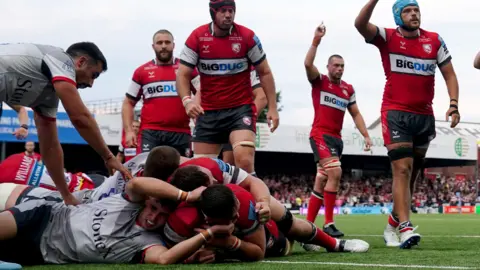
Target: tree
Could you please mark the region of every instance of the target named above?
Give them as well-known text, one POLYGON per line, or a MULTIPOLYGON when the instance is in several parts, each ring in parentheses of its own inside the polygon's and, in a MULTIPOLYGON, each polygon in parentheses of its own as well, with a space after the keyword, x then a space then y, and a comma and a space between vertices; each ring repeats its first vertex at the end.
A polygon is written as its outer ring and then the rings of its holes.
MULTIPOLYGON (((266 118, 268 110, 268 106, 264 108, 264 110, 260 113, 258 117, 257 122, 261 123, 265 123, 267 122, 267 118, 266 118)), ((281 104, 281 91, 278 91, 276 94, 277 107, 279 112, 282 110, 283 106, 279 105, 281 104)))

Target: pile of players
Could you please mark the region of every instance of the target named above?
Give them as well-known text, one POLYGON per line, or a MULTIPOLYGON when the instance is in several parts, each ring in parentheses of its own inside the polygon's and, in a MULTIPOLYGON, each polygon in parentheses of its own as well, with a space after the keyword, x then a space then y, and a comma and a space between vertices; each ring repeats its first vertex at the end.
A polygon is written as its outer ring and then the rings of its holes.
POLYGON ((0 260, 27 265, 78 263, 143 263, 158 264, 219 262, 228 259, 244 261, 257 261, 267 257, 289 256, 294 241, 323 247, 330 252, 367 252, 370 245, 362 240, 339 240, 326 234, 314 224, 294 217, 285 207, 272 197, 263 181, 237 168, 217 159, 205 158, 189 159, 181 156, 177 150, 168 146, 160 146, 147 153, 140 154, 125 164, 131 171, 134 177, 127 182, 119 171, 107 179, 97 188, 78 191, 72 193, 82 204, 75 206, 65 205, 59 192, 43 188, 17 184, 9 194, 1 193, 0 200, 5 201, 6 210, 0 213, 0 260))
MULTIPOLYGON (((152 148, 142 140, 139 144, 148 151, 137 156, 124 166, 115 158, 106 145, 92 116, 79 97, 77 89, 88 87, 107 69, 106 59, 95 44, 86 42, 74 44, 65 51, 55 47, 32 44, 1 44, 0 57, 0 99, 11 106, 28 106, 34 109, 40 148, 48 173, 58 192, 32 186, 10 185, 0 187, 0 201, 7 210, 0 213, 0 258, 27 264, 83 262, 138 262, 166 264, 180 262, 209 262, 232 258, 253 261, 269 256, 288 255, 293 241, 299 241, 306 250, 318 250, 319 245, 330 251, 365 252, 369 244, 360 240, 340 240, 330 237, 343 235, 333 224, 333 207, 341 176, 341 158, 343 146, 341 132, 344 114, 348 110, 365 139, 366 149, 371 145, 363 118, 358 109, 354 88, 341 79, 345 66, 341 56, 335 54, 329 59, 327 75, 321 74, 313 63, 319 45, 327 29, 322 25, 318 27, 305 61, 306 74, 311 84, 315 118, 311 134, 311 144, 318 167, 316 183, 309 208, 309 220, 315 219, 319 207, 324 203, 326 208, 326 223, 322 231, 310 222, 294 218, 289 211, 271 197, 265 184, 255 176, 253 164, 257 113, 253 100, 250 73, 253 65, 267 99, 268 111, 267 116, 272 132, 278 127, 279 121, 273 76, 260 40, 251 30, 234 22, 236 8, 234 0, 210 0, 211 23, 198 27, 189 37, 179 60, 169 64, 169 81, 175 84, 178 94, 168 90, 171 86, 164 84, 150 88, 135 77, 129 90, 130 106, 142 97, 165 98, 173 95, 179 108, 179 121, 188 125, 189 117, 197 120, 193 137, 195 152, 194 159, 187 160, 178 154, 186 149, 173 150, 169 147, 152 148), (55 116, 60 99, 73 124, 82 136, 103 158, 108 168, 117 172, 97 188, 77 190, 67 185, 63 168, 63 153, 56 135, 55 116), (235 164, 242 170, 213 159, 224 143, 232 143, 235 164), (201 95, 192 99, 193 80, 198 71, 200 79, 201 95)), ((445 118, 452 118, 452 129, 461 121, 458 106, 459 90, 449 51, 440 35, 420 29, 420 9, 416 0, 397 0, 392 8, 397 29, 378 27, 368 22, 378 0, 369 0, 355 21, 355 26, 368 42, 379 48, 387 78, 381 113, 384 140, 392 163, 394 204, 384 235, 387 246, 411 247, 418 244, 421 238, 410 221, 408 204, 415 181, 423 165, 429 142, 435 138, 435 124, 432 107, 435 69, 438 64, 449 90, 450 105, 445 118)), ((129 142, 134 140, 132 115, 122 115, 129 142)), ((155 61, 143 67, 143 71, 161 68, 158 62, 171 52, 162 49, 155 61)), ((164 137, 164 132, 153 132, 150 137, 164 137)), ((154 115, 160 107, 150 106, 154 115)), ((156 74, 148 71, 149 77, 156 74)))

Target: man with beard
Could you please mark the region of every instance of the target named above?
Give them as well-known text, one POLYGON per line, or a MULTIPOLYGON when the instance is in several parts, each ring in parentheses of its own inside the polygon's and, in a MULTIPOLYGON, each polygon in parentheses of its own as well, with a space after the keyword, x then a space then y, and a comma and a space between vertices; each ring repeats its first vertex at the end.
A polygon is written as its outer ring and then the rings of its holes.
MULTIPOLYGON (((312 98, 315 115, 310 135, 310 142, 317 165, 317 173, 314 187, 308 208, 307 221, 314 222, 323 200, 325 207, 325 213, 324 232, 333 237, 343 237, 343 233, 336 228, 333 217, 335 204, 340 184, 342 173, 340 158, 343 150, 343 143, 341 134, 345 113, 347 109, 357 128, 364 138, 365 150, 370 150, 371 142, 365 122, 356 102, 356 94, 353 86, 342 80, 345 65, 343 57, 336 54, 329 57, 327 66, 328 74, 321 74, 314 64, 317 51, 322 39, 327 32, 323 22, 315 31, 312 43, 307 53, 304 63, 307 77, 312 87, 312 98), (324 180, 326 184, 322 188, 324 180)), ((307 244, 303 247, 308 249, 307 244)))
POLYGON ((446 114, 446 120, 452 117, 451 128, 455 128, 461 119, 458 108, 459 88, 450 53, 440 35, 420 28, 421 20, 420 8, 416 0, 396 0, 392 8, 393 15, 397 28, 389 28, 379 27, 369 22, 378 0, 370 0, 360 12, 355 21, 355 26, 366 41, 379 49, 387 81, 385 87, 381 111, 381 118, 384 142, 392 165, 394 206, 384 233, 385 245, 407 249, 418 244, 421 238, 420 234, 414 232, 414 227, 410 220, 410 202, 414 184, 422 169, 429 144, 436 136, 434 115, 432 105, 435 89, 435 73, 438 66, 446 83, 450 99, 450 104, 446 114))
POLYGON ((243 169, 249 173, 254 174, 254 163, 257 111, 253 99, 250 74, 251 65, 257 71, 268 102, 268 108, 267 119, 273 133, 278 126, 279 120, 274 79, 263 48, 259 38, 253 31, 246 27, 235 23, 236 9, 236 4, 234 0, 210 0, 209 7, 211 22, 203 25, 192 31, 185 44, 177 77, 177 88, 188 115, 193 118, 197 118, 193 138, 195 156, 218 157, 222 145, 231 142, 236 166, 243 169), (201 104, 192 101, 189 86, 191 78, 194 78, 195 67, 198 67, 201 83, 201 104))
MULTIPOLYGON (((181 155, 187 157, 191 155, 191 132, 189 124, 190 120, 183 107, 182 102, 177 93, 175 83, 177 70, 179 66, 179 59, 173 58, 173 52, 175 45, 173 35, 167 30, 158 30, 154 35, 152 47, 155 53, 156 58, 142 65, 136 69, 133 75, 132 82, 129 88, 122 106, 122 113, 123 125, 126 135, 126 145, 129 147, 137 147, 137 154, 151 151, 155 146, 166 145, 173 147, 179 151, 181 155), (143 104, 140 117, 141 121, 140 126, 140 130, 137 137, 133 129, 134 109, 136 103, 143 98, 143 104)), ((195 92, 199 82, 196 74, 194 74, 193 79, 190 83, 190 90, 195 92)))

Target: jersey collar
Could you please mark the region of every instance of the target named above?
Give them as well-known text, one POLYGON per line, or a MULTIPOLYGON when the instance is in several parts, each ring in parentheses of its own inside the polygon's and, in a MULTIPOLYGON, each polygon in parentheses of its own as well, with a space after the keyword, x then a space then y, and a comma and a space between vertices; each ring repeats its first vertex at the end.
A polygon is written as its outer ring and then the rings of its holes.
POLYGON ((155 57, 152 61, 152 63, 157 66, 166 66, 173 65, 175 64, 177 60, 176 57, 172 56, 172 63, 170 64, 163 64, 157 61, 157 60, 155 57))
MULTIPOLYGON (((211 22, 209 26, 210 34, 213 36, 215 36, 214 27, 214 22, 211 22)), ((231 35, 234 29, 235 24, 231 24, 233 25, 230 27, 228 35, 231 35)))

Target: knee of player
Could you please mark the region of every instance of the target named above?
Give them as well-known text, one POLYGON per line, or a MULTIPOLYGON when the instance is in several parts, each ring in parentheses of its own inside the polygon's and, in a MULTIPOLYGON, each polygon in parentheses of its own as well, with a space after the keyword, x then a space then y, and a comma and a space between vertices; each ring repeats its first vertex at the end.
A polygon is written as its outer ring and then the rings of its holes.
POLYGON ((328 179, 332 181, 340 181, 342 173, 341 163, 340 160, 335 158, 336 159, 332 159, 324 163, 322 167, 326 172, 328 176, 328 179))

